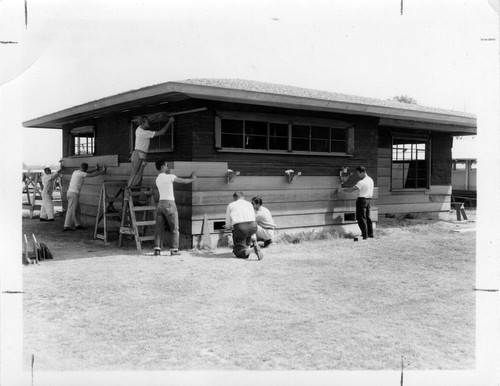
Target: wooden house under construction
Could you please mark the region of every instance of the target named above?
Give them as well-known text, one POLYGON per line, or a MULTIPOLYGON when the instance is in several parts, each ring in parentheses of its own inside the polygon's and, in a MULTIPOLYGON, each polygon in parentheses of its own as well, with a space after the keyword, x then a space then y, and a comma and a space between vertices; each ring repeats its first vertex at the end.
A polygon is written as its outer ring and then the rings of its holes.
POLYGON ((225 211, 234 191, 243 191, 247 197, 260 196, 272 213, 280 232, 291 233, 307 230, 337 229, 346 232, 359 232, 355 220, 355 195, 336 193, 342 182, 348 186, 356 183, 354 169, 362 164, 375 182, 376 188, 372 209, 375 221, 381 215, 414 212, 441 212, 450 210, 453 136, 475 135, 477 130, 475 117, 465 113, 396 102, 252 81, 223 79, 194 79, 165 83, 127 92, 87 103, 24 122, 25 127, 63 129, 63 187, 67 188, 71 173, 83 162, 108 166, 106 175, 86 180, 81 195, 81 209, 88 223, 95 222, 102 180, 127 180, 131 168, 130 155, 133 149, 137 116, 148 115, 154 129, 160 129, 171 115, 175 117, 174 128, 164 135, 152 140, 143 182, 153 185, 157 174, 153 163, 159 159, 168 160, 174 174, 187 178, 195 170, 199 178, 192 185, 176 185, 176 200, 179 210, 181 246, 192 247, 201 233, 204 220, 213 238, 217 238, 224 223, 225 211))

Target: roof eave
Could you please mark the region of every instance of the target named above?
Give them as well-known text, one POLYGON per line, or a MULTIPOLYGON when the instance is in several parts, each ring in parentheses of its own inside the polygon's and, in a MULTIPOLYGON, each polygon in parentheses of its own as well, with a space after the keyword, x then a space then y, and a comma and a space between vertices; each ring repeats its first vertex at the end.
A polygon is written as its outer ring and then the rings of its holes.
POLYGON ((169 93, 183 94, 187 97, 220 101, 298 109, 370 116, 383 118, 402 119, 450 125, 456 125, 470 129, 470 134, 475 134, 477 125, 474 117, 461 116, 383 106, 370 105, 358 103, 328 100, 260 92, 175 82, 169 82, 161 84, 142 88, 73 107, 54 113, 23 122, 23 127, 60 128, 73 117, 90 112, 118 106, 131 107, 148 98, 164 95, 167 97, 169 93))

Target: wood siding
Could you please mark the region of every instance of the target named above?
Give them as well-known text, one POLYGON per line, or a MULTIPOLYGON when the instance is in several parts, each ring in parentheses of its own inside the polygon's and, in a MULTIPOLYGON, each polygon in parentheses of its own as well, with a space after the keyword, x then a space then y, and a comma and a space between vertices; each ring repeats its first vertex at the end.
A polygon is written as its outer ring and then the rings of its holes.
POLYGON ((174 151, 149 154, 143 183, 154 187, 157 174, 153 163, 159 159, 165 159, 173 169, 171 173, 187 178, 191 171, 196 171, 199 177, 192 185, 175 185, 175 193, 179 214, 182 247, 190 247, 196 244, 202 229, 204 215, 208 217, 208 228, 214 240, 221 237, 218 227, 224 221, 226 205, 232 200, 233 191, 243 191, 249 200, 254 196, 260 196, 272 213, 280 232, 292 233, 304 230, 336 229, 356 233, 360 233, 352 215, 355 211, 355 196, 335 193, 340 184, 340 169, 347 166, 353 174, 345 185, 352 186, 356 181, 354 175, 356 166, 364 165, 377 186, 372 208, 373 216, 376 222, 380 213, 436 212, 449 210, 451 189, 451 136, 446 133, 427 132, 431 140, 430 188, 415 191, 391 192, 391 154, 392 150, 391 128, 378 127, 379 119, 347 114, 328 113, 198 100, 192 100, 153 106, 144 109, 127 111, 117 114, 109 114, 65 126, 63 136, 64 153, 63 202, 71 174, 82 161, 94 167, 96 163, 108 165, 107 174, 92 178, 87 178, 81 193, 81 207, 85 222, 94 225, 102 179, 126 182, 130 173, 131 131, 130 120, 142 114, 207 108, 203 110, 175 116, 174 151), (215 145, 215 117, 218 111, 224 111, 297 117, 336 120, 352 123, 354 135, 354 150, 352 155, 334 156, 313 154, 307 155, 218 151, 215 145), (93 125, 96 133, 96 156, 68 158, 72 151, 69 130, 82 125, 93 125), (285 171, 289 169, 302 173, 289 184, 285 171), (226 181, 228 168, 241 173, 231 182, 226 181))
POLYGON ((391 174, 392 152, 392 144, 389 132, 382 129, 380 135, 378 153, 378 166, 377 170, 379 193, 378 203, 379 214, 400 214, 414 212, 441 212, 450 210, 451 192, 451 145, 452 137, 446 133, 431 133, 431 152, 430 185, 429 189, 422 189, 403 191, 391 191, 391 174))
MULTIPOLYGON (((340 186, 340 178, 336 176, 297 176, 291 184, 284 173, 279 176, 236 176, 233 182, 227 183, 227 162, 181 162, 177 161, 169 164, 172 173, 182 178, 190 175, 192 171, 196 171, 198 176, 195 182, 189 185, 175 184, 175 197, 179 212, 179 221, 181 236, 181 246, 185 248, 194 246, 202 232, 204 215, 208 218, 208 228, 215 242, 220 236, 219 226, 224 223, 226 207, 231 202, 234 191, 243 191, 249 201, 253 196, 260 196, 268 209, 272 212, 273 218, 280 232, 291 233, 307 230, 338 229, 339 231, 360 232, 353 218, 346 221, 345 214, 355 214, 355 195, 335 192, 340 186)), ((131 169, 130 163, 123 163, 116 167, 108 167, 106 174, 86 179, 81 192, 80 203, 84 221, 90 225, 94 225, 97 210, 102 181, 123 181, 124 186, 131 169)), ((145 170, 143 184, 154 186, 157 173, 152 163, 148 163, 145 170)), ((76 168, 66 166, 63 176, 63 189, 65 194, 72 173, 76 168)), ((372 217, 376 222, 378 214, 376 204, 372 208, 372 217)), ((108 195, 113 195, 118 191, 118 187, 108 187, 108 195)), ((158 201, 158 193, 155 186, 155 201, 158 201)), ((121 205, 115 204, 116 209, 121 209, 121 205)), ((113 228, 119 227, 117 222, 113 228)))

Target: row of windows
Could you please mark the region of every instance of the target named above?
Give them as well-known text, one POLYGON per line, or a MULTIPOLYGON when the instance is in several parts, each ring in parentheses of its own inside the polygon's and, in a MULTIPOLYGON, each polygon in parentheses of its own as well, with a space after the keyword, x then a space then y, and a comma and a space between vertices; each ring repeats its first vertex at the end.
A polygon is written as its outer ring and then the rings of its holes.
POLYGON ((220 121, 220 149, 234 149, 257 150, 284 152, 339 153, 348 153, 348 137, 347 139, 348 132, 347 128, 305 124, 285 123, 249 120, 243 119, 226 119, 222 118, 220 121))
MULTIPOLYGON (((246 119, 222 118, 218 117, 216 121, 216 148, 228 151, 235 150, 252 152, 257 151, 285 153, 292 152, 300 154, 307 153, 332 154, 348 154, 353 152, 350 145, 353 141, 352 127, 344 127, 288 122, 277 122, 246 119)), ((393 138, 391 164, 391 189, 420 189, 429 187, 430 167, 428 154, 429 150, 429 141, 425 139, 415 139, 393 138)), ((94 155, 95 149, 95 131, 87 129, 83 130, 75 129, 71 131, 73 143, 73 155, 94 155)), ((164 135, 152 138, 150 144, 150 151, 169 151, 174 149, 174 130, 170 130, 164 135)), ((166 124, 166 120, 150 123, 151 130, 159 130, 166 124)), ((134 124, 132 134, 136 128, 134 124)))

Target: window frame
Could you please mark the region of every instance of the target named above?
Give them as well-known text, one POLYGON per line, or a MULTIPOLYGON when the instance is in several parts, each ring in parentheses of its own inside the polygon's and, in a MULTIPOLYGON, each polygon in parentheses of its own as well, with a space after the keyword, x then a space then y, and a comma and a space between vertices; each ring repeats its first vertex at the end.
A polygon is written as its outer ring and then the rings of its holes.
POLYGON ((84 157, 95 156, 96 150, 96 134, 95 129, 93 125, 83 126, 75 127, 69 130, 70 145, 71 153, 70 157, 84 157), (86 138, 86 146, 83 144, 79 144, 78 148, 82 148, 82 147, 87 149, 87 153, 81 153, 81 151, 77 151, 77 139, 80 140, 80 138, 86 138), (90 146, 91 152, 89 153, 88 151, 90 146), (91 138, 90 144, 88 143, 91 138))
MULTIPOLYGON (((426 191, 430 189, 431 181, 431 140, 430 136, 407 133, 392 133, 391 138, 391 154, 390 159, 391 165, 390 172, 391 170, 390 188, 391 192, 401 192, 422 191, 426 191), (418 178, 415 179, 416 182, 414 187, 404 187, 406 180, 403 176, 403 187, 394 187, 395 176, 394 165, 395 161, 394 157, 395 145, 395 140, 398 141, 409 141, 410 144, 417 145, 420 143, 425 145, 425 149, 424 153, 425 157, 425 187, 419 187, 417 182, 418 178)), ((409 161, 418 161, 418 149, 415 150, 415 158, 411 157, 409 161)), ((399 144, 404 144, 403 142, 399 144)))
POLYGON ((354 126, 352 123, 343 121, 318 118, 309 118, 298 116, 289 116, 269 114, 246 113, 222 111, 217 111, 215 115, 215 146, 218 152, 253 153, 278 154, 309 155, 319 156, 352 157, 354 152, 354 126), (246 137, 245 126, 246 121, 267 122, 267 128, 266 149, 257 149, 245 148, 246 137), (243 121, 243 130, 241 134, 242 142, 242 147, 226 147, 222 146, 223 141, 222 124, 223 119, 243 121), (271 124, 286 124, 288 129, 286 150, 274 149, 270 149, 271 136, 270 131, 271 124), (314 126, 328 128, 328 152, 311 151, 311 133, 314 126), (293 150, 293 125, 298 125, 309 126, 309 135, 308 140, 309 151, 299 150, 293 150), (331 151, 331 145, 333 140, 332 133, 333 129, 340 129, 345 130, 345 152, 337 152, 331 151))

